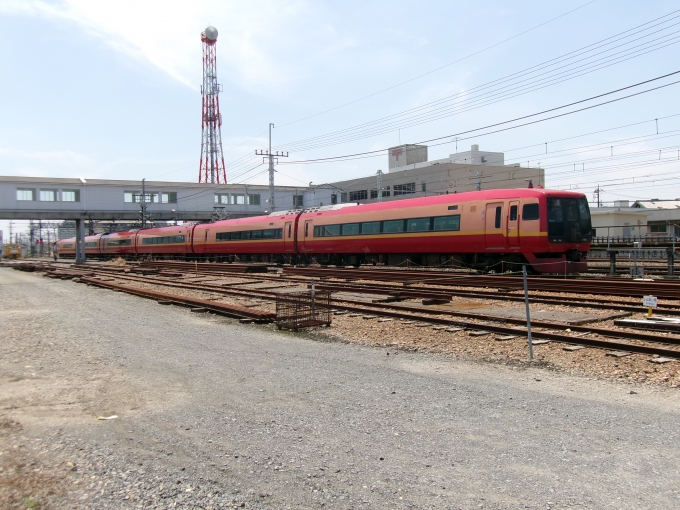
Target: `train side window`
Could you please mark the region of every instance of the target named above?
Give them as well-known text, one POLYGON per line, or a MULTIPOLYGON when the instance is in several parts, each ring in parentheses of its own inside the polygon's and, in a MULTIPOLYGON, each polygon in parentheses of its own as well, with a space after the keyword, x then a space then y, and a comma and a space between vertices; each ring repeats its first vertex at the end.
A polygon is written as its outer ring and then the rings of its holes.
POLYGON ((522 221, 539 220, 539 204, 524 204, 522 212, 522 221))
POLYGON ((380 223, 379 221, 377 222, 370 222, 362 223, 361 226, 361 233, 364 234, 375 234, 380 233, 380 223))
MULTIPOLYGON (((231 232, 230 240, 237 240, 241 239, 241 232, 231 232)), ((207 237, 206 238, 207 240, 207 237)))
POLYGON ((340 235, 340 225, 328 225, 324 227, 323 235, 326 236, 336 236, 340 235))
POLYGON ((513 221, 517 220, 518 206, 516 205, 512 205, 510 208, 510 221, 513 221))
POLYGON ((407 232, 419 232, 426 231, 430 230, 430 218, 419 218, 415 219, 410 219, 406 220, 407 222, 407 232))
POLYGON ((460 230, 460 215, 453 215, 449 216, 435 217, 434 220, 434 231, 441 231, 445 230, 452 231, 456 231, 460 230))
POLYGON ((244 231, 242 232, 241 233, 241 239, 251 239, 251 231, 244 231))
POLYGON ((291 236, 291 231, 292 225, 289 224, 288 227, 288 231, 287 235, 289 239, 291 236))
POLYGON ((498 206, 497 208, 496 206, 495 217, 495 222, 494 227, 497 228, 501 228, 501 221, 502 207, 498 206))
POLYGON ((398 233, 404 231, 404 220, 390 220, 383 222, 383 233, 398 233))
POLYGON ((255 230, 251 232, 251 238, 254 239, 261 239, 262 237, 262 230, 255 230))
POLYGON ((341 231, 343 236, 350 235, 358 235, 359 233, 359 228, 360 224, 358 223, 353 223, 351 224, 345 224, 341 226, 341 231))

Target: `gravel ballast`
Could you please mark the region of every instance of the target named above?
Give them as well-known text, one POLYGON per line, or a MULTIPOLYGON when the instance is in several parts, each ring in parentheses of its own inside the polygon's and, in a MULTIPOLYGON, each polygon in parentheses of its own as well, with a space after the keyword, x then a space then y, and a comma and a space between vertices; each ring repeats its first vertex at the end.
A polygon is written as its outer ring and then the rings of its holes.
MULTIPOLYGON (((680 506, 677 438, 680 431, 678 392, 673 388, 585 378, 536 366, 511 366, 467 361, 447 356, 331 341, 334 332, 280 333, 271 326, 241 325, 236 321, 97 288, 1 268, 0 273, 0 468, 0 501, 9 508, 476 508, 676 508, 680 506)), ((373 322, 355 318, 357 329, 373 322)))

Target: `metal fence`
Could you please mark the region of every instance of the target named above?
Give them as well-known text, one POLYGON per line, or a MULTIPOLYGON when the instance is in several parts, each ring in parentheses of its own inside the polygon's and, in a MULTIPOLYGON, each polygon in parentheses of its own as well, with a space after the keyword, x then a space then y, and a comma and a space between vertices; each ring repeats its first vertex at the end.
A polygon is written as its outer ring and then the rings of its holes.
POLYGON ((277 295, 276 302, 276 322, 278 329, 291 329, 296 331, 301 328, 317 326, 330 326, 332 321, 331 302, 331 292, 327 291, 310 291, 290 293, 281 293, 277 295))

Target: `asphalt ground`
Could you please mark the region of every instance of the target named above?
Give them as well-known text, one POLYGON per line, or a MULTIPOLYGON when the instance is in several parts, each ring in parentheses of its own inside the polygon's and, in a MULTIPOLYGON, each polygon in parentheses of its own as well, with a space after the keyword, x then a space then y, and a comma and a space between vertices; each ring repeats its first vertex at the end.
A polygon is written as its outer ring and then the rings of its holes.
POLYGON ((679 398, 677 389, 628 384, 571 376, 541 367, 507 366, 337 342, 323 330, 304 333, 279 332, 271 326, 248 325, 128 295, 1 268, 0 279, 0 508, 32 508, 517 508, 680 508, 679 398))

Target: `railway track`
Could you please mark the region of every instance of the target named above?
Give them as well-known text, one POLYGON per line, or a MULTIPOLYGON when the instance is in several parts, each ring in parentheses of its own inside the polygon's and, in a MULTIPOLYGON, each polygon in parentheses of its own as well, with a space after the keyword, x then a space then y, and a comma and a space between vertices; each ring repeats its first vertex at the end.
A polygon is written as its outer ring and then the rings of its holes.
MULTIPOLYGON (((570 325, 545 321, 532 321, 532 336, 538 340, 544 340, 624 352, 638 353, 680 359, 680 350, 660 346, 661 344, 670 345, 680 345, 680 339, 634 331, 613 331, 609 329, 570 325), (623 338, 652 345, 639 344, 588 337, 587 334, 619 339, 623 338), (571 334, 562 333, 569 329, 571 334)), ((455 328, 514 336, 526 334, 525 321, 520 319, 490 316, 479 314, 447 310, 431 309, 394 304, 372 303, 341 298, 334 301, 333 308, 348 312, 393 318, 455 328), (470 322, 476 320, 484 322, 470 322)), ((155 299, 180 302, 190 298, 153 291, 132 286, 102 281, 101 278, 109 279, 113 277, 132 282, 163 286, 245 298, 276 299, 279 293, 271 290, 226 288, 222 285, 187 283, 156 276, 125 274, 112 275, 110 271, 88 270, 56 270, 54 277, 77 278, 86 283, 155 299)), ((208 300, 198 300, 205 309, 215 302, 208 300)))
MULTIPOLYGON (((324 268, 310 268, 284 267, 283 275, 294 275, 321 278, 342 278, 356 280, 367 280, 408 284, 421 283, 442 286, 481 287, 491 287, 509 290, 518 290, 523 288, 522 279, 515 276, 462 275, 451 273, 440 273, 421 271, 400 271, 324 268)), ((533 290, 552 292, 606 295, 626 297, 641 297, 645 295, 652 295, 664 299, 680 299, 680 283, 661 281, 629 281, 615 279, 579 280, 552 278, 540 278, 530 277, 528 286, 533 290)))
MULTIPOLYGON (((523 296, 510 293, 521 289, 484 290, 477 287, 469 287, 465 289, 451 289, 452 285, 448 286, 439 286, 418 282, 418 287, 409 287, 413 282, 398 287, 399 282, 385 283, 364 283, 331 281, 325 278, 319 278, 321 282, 317 288, 337 292, 347 292, 387 296, 391 301, 399 301, 405 299, 432 299, 447 300, 453 297, 461 297, 469 299, 480 299, 504 302, 523 302, 523 296)), ((214 277, 222 276, 226 278, 235 276, 251 266, 246 265, 175 262, 157 262, 149 263, 145 262, 138 266, 124 267, 96 264, 79 265, 78 268, 89 268, 114 274, 133 273, 178 277, 195 273, 197 277, 205 276, 214 277)), ((594 297, 564 296, 562 291, 559 296, 546 295, 547 290, 538 295, 530 281, 530 296, 532 303, 598 309, 608 309, 636 313, 643 311, 639 299, 626 301, 594 297)), ((266 266, 260 265, 258 271, 244 271, 261 281, 282 281, 279 276, 261 272, 266 266)), ((658 311, 670 316, 680 316, 680 304, 659 303, 658 311)), ((309 282, 313 276, 298 277, 284 274, 286 281, 304 283, 309 282)), ((338 279, 346 280, 343 269, 338 279)))

